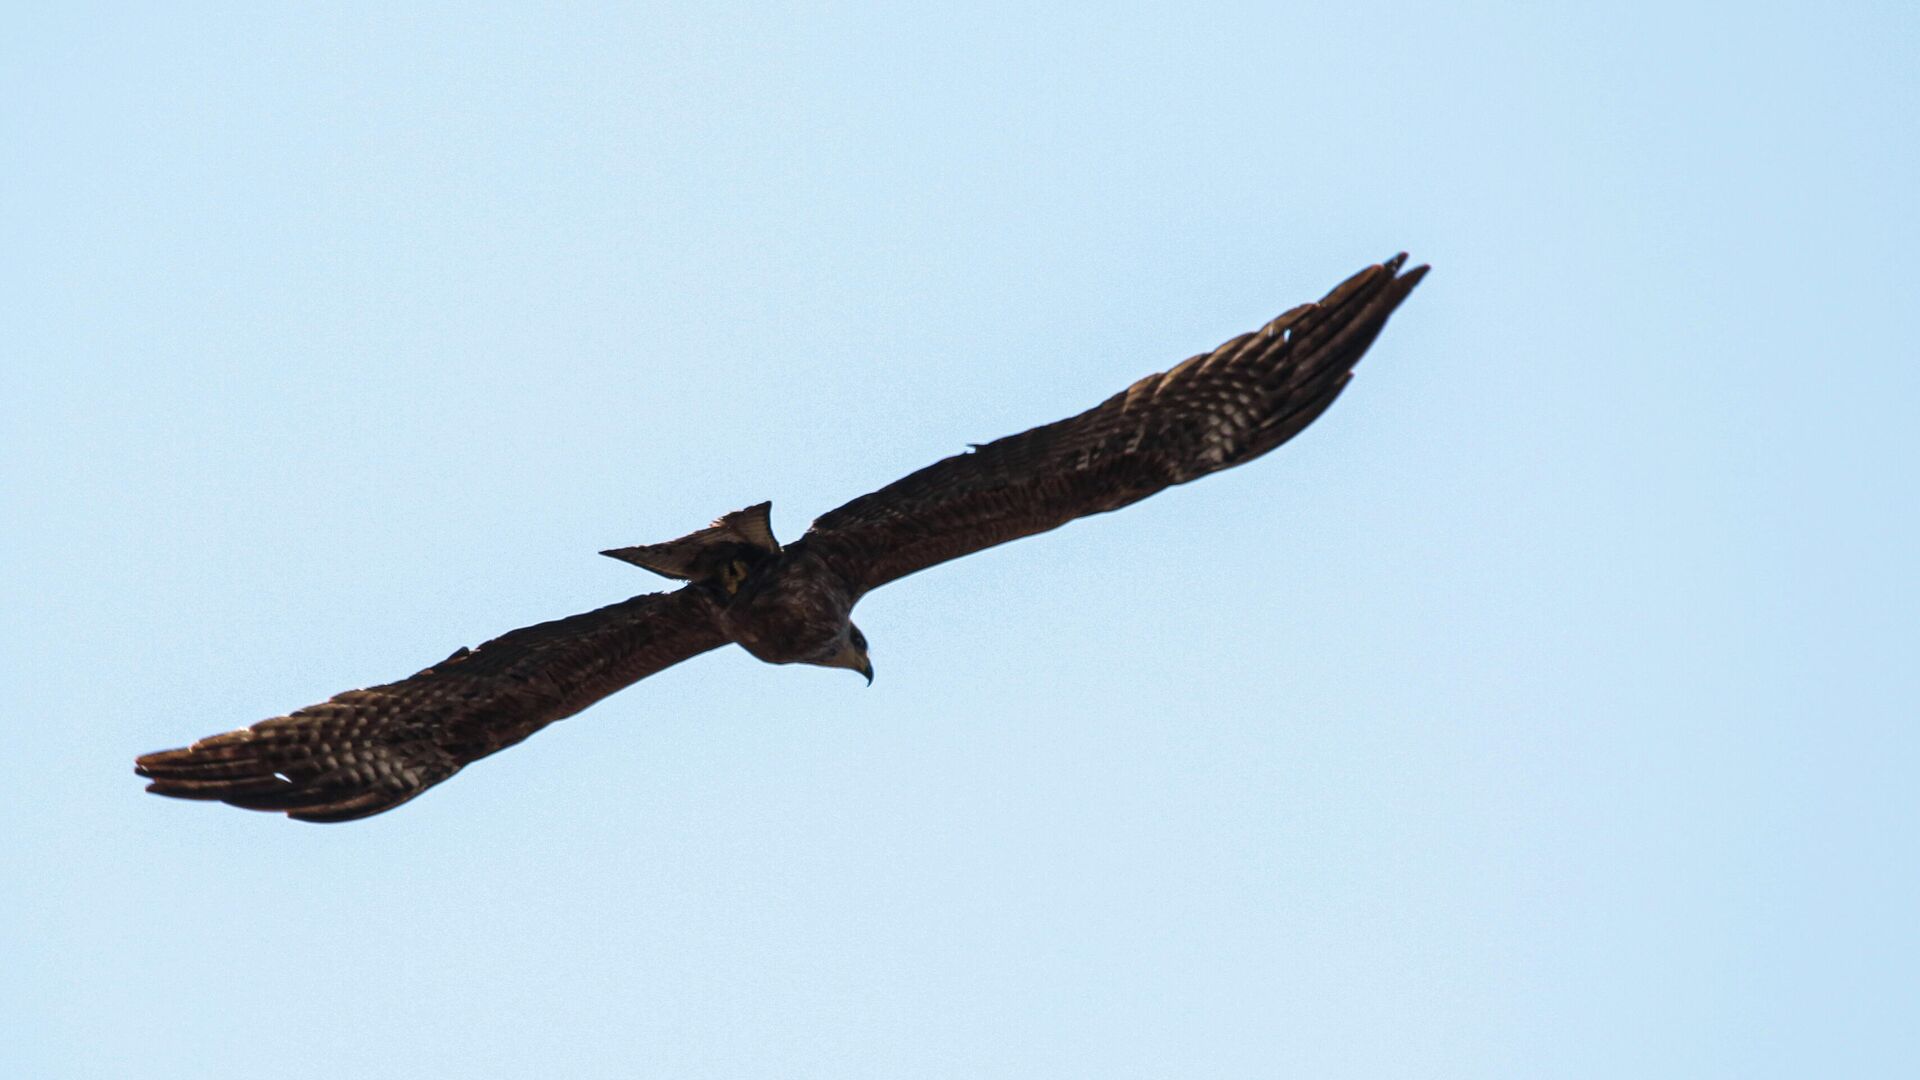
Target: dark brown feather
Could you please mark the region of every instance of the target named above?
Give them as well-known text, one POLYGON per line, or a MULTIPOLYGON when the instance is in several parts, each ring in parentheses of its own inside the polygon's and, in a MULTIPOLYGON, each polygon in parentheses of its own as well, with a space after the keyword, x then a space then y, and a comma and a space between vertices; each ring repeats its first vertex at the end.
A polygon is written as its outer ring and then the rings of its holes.
POLYGON ((770 501, 724 515, 707 528, 667 542, 605 550, 600 554, 633 564, 670 578, 698 582, 716 579, 725 565, 737 559, 753 565, 781 550, 772 532, 769 519, 770 501))
POLYGON ((1257 458, 1294 436, 1328 407, 1346 385, 1352 369, 1396 309, 1427 271, 1424 266, 1402 273, 1404 254, 1355 274, 1318 303, 1294 308, 1263 327, 1139 382, 1085 413, 986 444, 932 465, 821 516, 796 546, 819 555, 859 593, 929 567, 1003 542, 1052 529, 1080 517, 1118 509, 1164 489, 1257 458))
POLYGON ((498 751, 632 683, 727 642, 717 623, 717 607, 707 590, 691 586, 673 593, 648 594, 580 615, 515 630, 397 682, 339 694, 326 702, 203 740, 190 747, 148 754, 137 759, 136 772, 152 780, 147 790, 163 795, 224 802, 249 809, 280 811, 302 821, 342 821, 369 816, 400 805, 479 758, 498 751))

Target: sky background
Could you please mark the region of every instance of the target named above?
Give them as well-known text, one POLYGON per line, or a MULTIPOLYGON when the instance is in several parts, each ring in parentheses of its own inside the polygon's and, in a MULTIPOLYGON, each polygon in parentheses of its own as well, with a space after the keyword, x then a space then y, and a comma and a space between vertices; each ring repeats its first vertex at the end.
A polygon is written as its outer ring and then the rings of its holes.
POLYGON ((993 7, 625 5, 421 10, 343 5, 46 5, 10 12, 0 39, 0 440, 5 753, 0 759, 0 1073, 10 1077, 1638 1077, 1915 1076, 1916 1047, 1916 461, 1920 17, 1912 5, 1340 5, 993 7), (1332 411, 1282 452, 1140 505, 913 577, 861 605, 879 676, 764 666, 734 649, 675 667, 376 820, 330 827, 144 796, 130 759, 405 673, 507 629, 653 590, 656 581, 595 551, 672 537, 767 497, 785 539, 827 509, 950 452, 1080 410, 1403 249, 1435 266, 1332 411))

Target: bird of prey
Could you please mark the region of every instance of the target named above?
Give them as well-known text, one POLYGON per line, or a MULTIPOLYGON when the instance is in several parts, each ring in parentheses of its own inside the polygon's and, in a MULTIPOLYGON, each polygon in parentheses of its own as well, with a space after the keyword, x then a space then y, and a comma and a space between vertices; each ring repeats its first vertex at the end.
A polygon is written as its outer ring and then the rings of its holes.
POLYGON ((1296 435, 1323 413, 1348 384, 1355 365, 1426 271, 1399 256, 1356 273, 1318 302, 1294 307, 1259 329, 1139 381, 1090 410, 947 458, 825 514, 797 542, 782 546, 770 531, 767 502, 725 515, 712 526, 666 543, 614 549, 602 553, 687 584, 674 591, 642 595, 588 613, 517 629, 393 683, 348 691, 317 705, 136 760, 136 771, 156 794, 279 812, 299 821, 336 822, 368 817, 405 803, 468 765, 667 667, 732 642, 765 662, 848 668, 873 680, 867 641, 849 613, 867 591, 948 560, 1134 503, 1168 487, 1258 458, 1296 435))

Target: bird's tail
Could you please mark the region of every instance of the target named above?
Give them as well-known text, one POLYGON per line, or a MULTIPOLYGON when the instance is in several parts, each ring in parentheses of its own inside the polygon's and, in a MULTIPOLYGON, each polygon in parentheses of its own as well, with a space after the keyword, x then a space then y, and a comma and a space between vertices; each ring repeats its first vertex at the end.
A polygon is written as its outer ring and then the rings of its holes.
POLYGON ((707 528, 664 543, 611 549, 600 553, 674 579, 701 582, 723 580, 737 562, 751 565, 782 550, 771 530, 769 518, 770 502, 764 502, 723 516, 707 528))

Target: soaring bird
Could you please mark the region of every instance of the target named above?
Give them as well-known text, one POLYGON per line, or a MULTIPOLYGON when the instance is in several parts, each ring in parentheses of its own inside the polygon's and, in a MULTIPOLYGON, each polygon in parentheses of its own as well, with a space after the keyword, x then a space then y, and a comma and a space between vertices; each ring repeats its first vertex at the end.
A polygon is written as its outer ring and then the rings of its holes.
POLYGON ((394 682, 339 694, 325 702, 135 761, 152 793, 285 814, 299 821, 336 822, 368 817, 403 804, 467 766, 660 670, 731 642, 766 662, 848 668, 873 680, 867 640, 849 615, 863 594, 899 578, 973 552, 1131 504, 1166 488, 1255 459, 1294 437, 1324 412, 1348 384, 1355 365, 1428 268, 1404 270, 1405 254, 1359 271, 1318 302, 1294 307, 1262 327, 1142 380, 1086 412, 951 456, 823 515, 798 542, 782 546, 770 530, 767 502, 725 515, 707 528, 672 541, 602 552, 686 584, 675 591, 642 595, 588 613, 517 629, 394 682))

